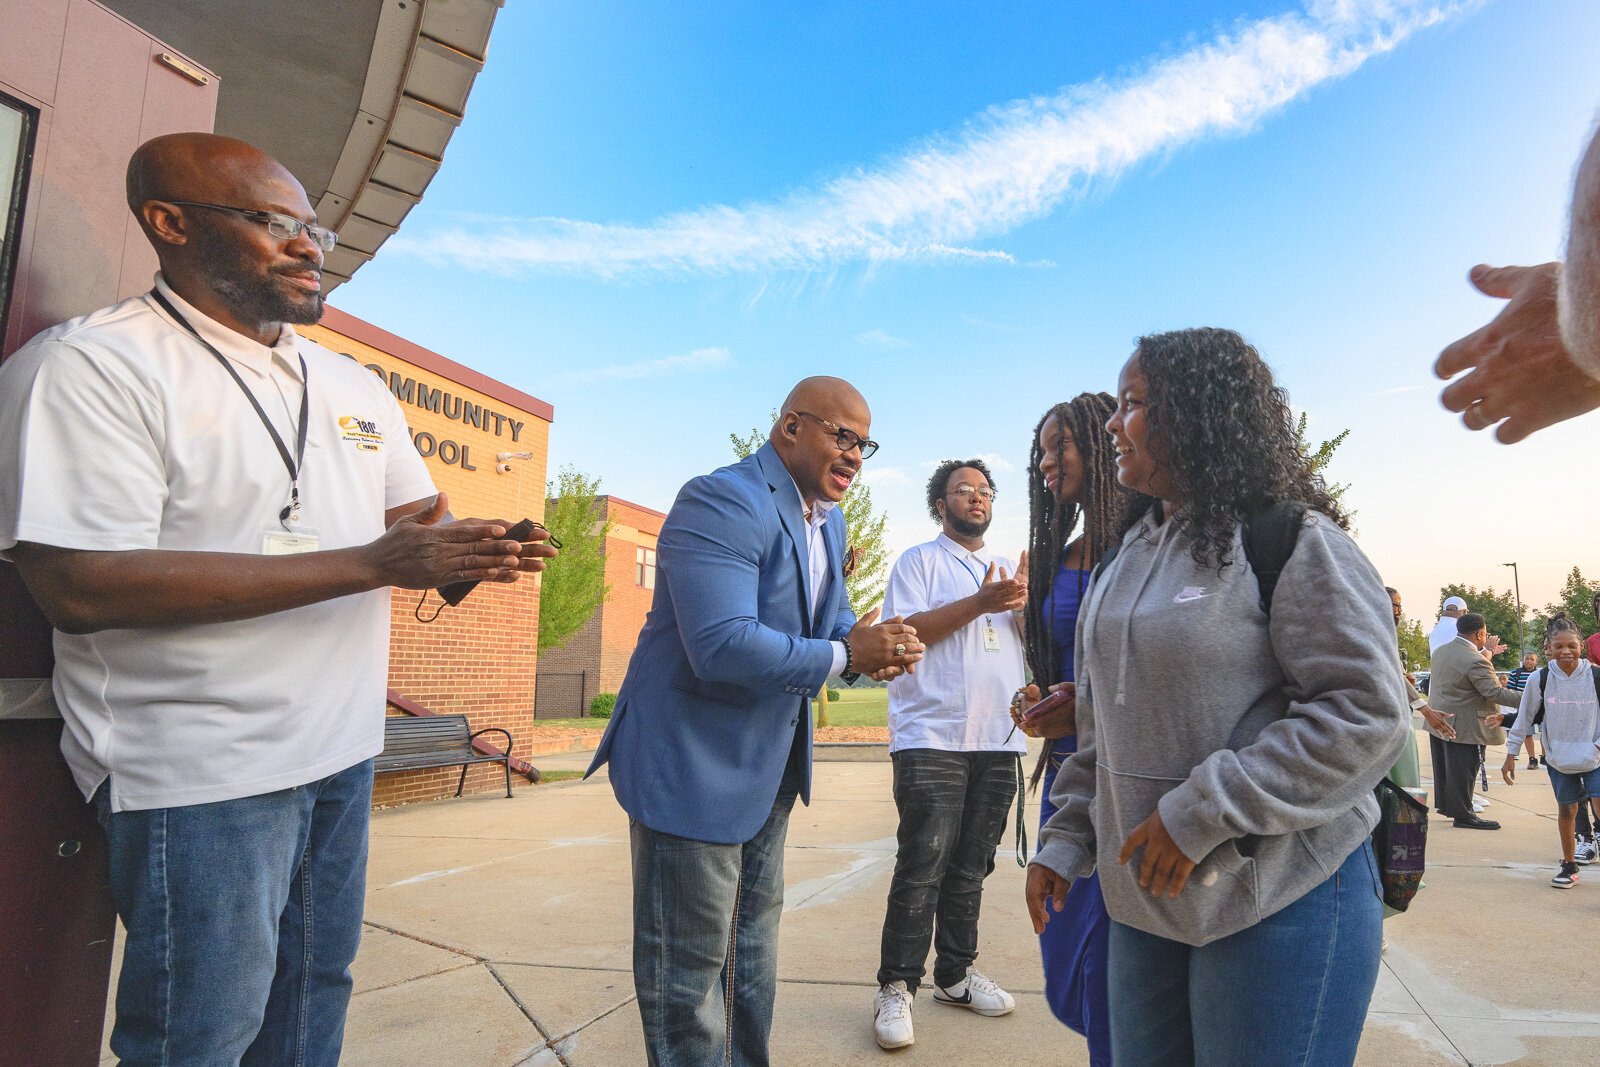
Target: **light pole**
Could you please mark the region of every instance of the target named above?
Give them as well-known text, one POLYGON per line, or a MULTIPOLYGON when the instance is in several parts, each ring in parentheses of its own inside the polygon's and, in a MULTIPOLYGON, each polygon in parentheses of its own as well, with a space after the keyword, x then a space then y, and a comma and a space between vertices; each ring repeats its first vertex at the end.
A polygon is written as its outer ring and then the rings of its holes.
POLYGON ((1518 658, 1520 667, 1521 657, 1526 654, 1526 648, 1522 606, 1520 600, 1520 584, 1518 568, 1516 561, 1502 564, 1513 569, 1515 597, 1517 609, 1519 641, 1518 658))

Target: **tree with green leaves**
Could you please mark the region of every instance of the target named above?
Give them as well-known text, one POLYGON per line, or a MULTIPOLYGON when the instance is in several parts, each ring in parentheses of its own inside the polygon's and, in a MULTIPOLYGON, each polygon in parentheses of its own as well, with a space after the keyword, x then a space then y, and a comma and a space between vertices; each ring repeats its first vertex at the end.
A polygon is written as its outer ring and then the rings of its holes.
POLYGON ((538 647, 539 652, 562 647, 589 621, 611 590, 605 579, 604 545, 613 525, 609 518, 604 518, 598 496, 599 478, 588 478, 571 466, 563 466, 555 482, 548 485, 545 525, 562 546, 558 563, 542 572, 540 589, 538 647))
POLYGON ((1430 655, 1428 635, 1418 620, 1404 619, 1398 629, 1398 637, 1402 658, 1408 670, 1428 670, 1430 655))
POLYGON ((1334 452, 1348 437, 1351 431, 1346 429, 1312 449, 1307 440, 1308 414, 1302 411, 1295 427, 1295 439, 1298 450, 1310 471, 1322 478, 1329 495, 1337 501, 1342 501, 1343 496, 1349 488, 1349 483, 1333 484, 1326 479, 1325 472, 1334 452))
POLYGON ((1488 632, 1497 637, 1507 645, 1506 651, 1494 657, 1493 664, 1497 670, 1511 670, 1520 664, 1522 653, 1517 647, 1519 628, 1516 602, 1513 589, 1497 592, 1490 587, 1480 590, 1473 586, 1453 583, 1440 589, 1440 602, 1451 596, 1459 596, 1468 604, 1468 610, 1484 616, 1488 632))
MULTIPOLYGON (((851 561, 845 581, 851 608, 858 618, 882 603, 888 576, 888 548, 884 540, 888 515, 875 511, 870 489, 858 476, 851 484, 839 505, 845 519, 849 543, 846 550, 851 561)), ((742 460, 760 448, 768 438, 768 432, 756 427, 746 435, 730 432, 729 437, 735 455, 742 460)), ((825 690, 817 701, 815 725, 821 727, 829 725, 827 696, 825 690)), ((770 414, 773 424, 778 420, 778 412, 774 409, 770 414)))
POLYGON ((1546 605, 1542 611, 1535 614, 1529 625, 1528 642, 1536 651, 1541 644, 1549 619, 1558 613, 1564 613, 1577 624, 1584 636, 1600 631, 1600 622, 1596 616, 1593 605, 1594 598, 1600 591, 1600 583, 1592 583, 1584 579, 1579 568, 1574 566, 1564 582, 1558 601, 1546 605))

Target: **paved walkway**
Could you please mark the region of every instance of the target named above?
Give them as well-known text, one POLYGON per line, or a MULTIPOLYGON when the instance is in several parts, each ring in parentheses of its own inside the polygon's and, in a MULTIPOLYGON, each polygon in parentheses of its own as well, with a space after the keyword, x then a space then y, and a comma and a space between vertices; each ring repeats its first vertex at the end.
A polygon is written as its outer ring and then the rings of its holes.
MULTIPOLYGON (((368 929, 358 961, 344 1061, 345 1065, 456 1064, 490 1067, 616 1067, 644 1062, 630 973, 630 892, 627 822, 604 780, 525 787, 511 800, 491 795, 412 806, 375 814, 366 916, 368 929)), ((1592 880, 1564 893, 1548 887, 1556 848, 1553 799, 1543 772, 1532 772, 1514 790, 1494 782, 1488 814, 1507 825, 1495 834, 1438 825, 1431 838, 1428 886, 1410 912, 1387 925, 1390 940, 1359 1063, 1388 1066, 1600 1063, 1600 954, 1591 947, 1600 931, 1600 864, 1584 871, 1592 880)), ((918 998, 916 1046, 891 1056, 875 1048, 869 1022, 879 931, 893 857, 894 816, 888 763, 818 763, 813 805, 795 811, 789 836, 774 1055, 778 1064, 977 1063, 1087 1065, 1083 1040, 1053 1021, 1042 999, 1037 950, 1021 901, 1022 874, 1005 847, 987 889, 981 967, 1018 997, 1018 1011, 1002 1019, 984 1019, 918 998)), ((541 760, 542 770, 580 764, 583 756, 541 760)))

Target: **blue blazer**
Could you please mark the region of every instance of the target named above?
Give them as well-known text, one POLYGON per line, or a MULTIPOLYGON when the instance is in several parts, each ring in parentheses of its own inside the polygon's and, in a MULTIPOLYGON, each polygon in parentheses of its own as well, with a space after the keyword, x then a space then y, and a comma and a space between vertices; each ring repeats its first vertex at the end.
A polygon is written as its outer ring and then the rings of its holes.
POLYGON ((737 845, 753 838, 768 818, 792 750, 797 748, 802 770, 800 797, 809 804, 812 761, 810 700, 824 684, 834 658, 830 641, 845 636, 854 624, 841 574, 846 526, 840 510, 830 512, 823 528, 830 569, 814 616, 810 611, 809 572, 802 505, 793 480, 769 442, 745 460, 688 482, 680 492, 659 535, 657 586, 613 713, 588 774, 609 762, 613 789, 623 809, 650 829, 702 841, 737 845))

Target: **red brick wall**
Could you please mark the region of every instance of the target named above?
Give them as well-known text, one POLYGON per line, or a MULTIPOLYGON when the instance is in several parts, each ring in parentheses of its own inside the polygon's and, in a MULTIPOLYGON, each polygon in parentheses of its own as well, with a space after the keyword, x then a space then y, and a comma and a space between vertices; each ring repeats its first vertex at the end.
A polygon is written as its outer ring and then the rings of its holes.
MULTIPOLYGON (((392 598, 389 688, 436 714, 466 713, 472 728, 503 727, 524 744, 533 718, 538 618, 538 579, 527 577, 514 584, 481 583, 457 608, 446 607, 434 622, 422 625, 414 617, 419 591, 395 589, 392 598)), ((517 440, 510 438, 507 424, 486 420, 480 427, 401 401, 412 434, 428 433, 432 442, 454 442, 447 463, 437 449, 425 461, 438 488, 448 493, 453 515, 542 520, 550 421, 544 416, 512 403, 519 395, 506 390, 491 394, 321 324, 302 328, 312 338, 367 365, 437 388, 523 422, 517 440), (510 474, 495 471, 497 451, 533 452, 533 459, 513 461, 510 474)), ((375 807, 453 795, 460 767, 435 770, 379 774, 374 786, 375 807)), ((504 790, 504 770, 499 764, 482 764, 468 771, 466 793, 504 790)), ((442 602, 430 591, 421 616, 428 617, 442 602)), ((353 333, 371 330, 366 324, 341 315, 353 333)), ((501 748, 504 739, 491 733, 483 739, 501 748)), ((514 772, 513 785, 528 783, 514 772)), ((418 361, 440 358, 423 352, 418 361)), ((489 390, 497 384, 477 382, 489 390)))

